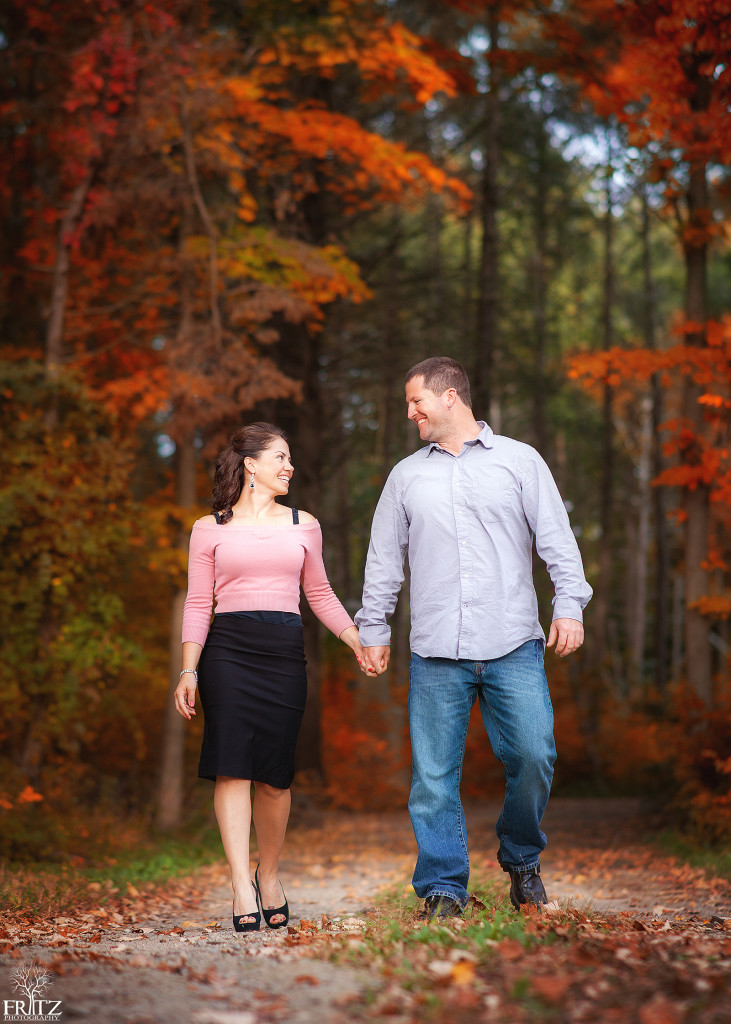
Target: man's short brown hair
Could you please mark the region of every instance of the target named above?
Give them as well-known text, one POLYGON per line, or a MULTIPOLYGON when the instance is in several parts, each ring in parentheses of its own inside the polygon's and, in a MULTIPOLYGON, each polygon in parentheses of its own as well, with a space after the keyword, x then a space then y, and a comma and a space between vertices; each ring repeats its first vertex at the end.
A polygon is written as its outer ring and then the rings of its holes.
POLYGON ((414 378, 420 376, 424 377, 424 386, 439 396, 450 388, 454 388, 461 400, 468 408, 472 407, 469 381, 466 372, 459 362, 449 357, 438 356, 428 358, 418 363, 409 370, 405 379, 406 385, 414 378))

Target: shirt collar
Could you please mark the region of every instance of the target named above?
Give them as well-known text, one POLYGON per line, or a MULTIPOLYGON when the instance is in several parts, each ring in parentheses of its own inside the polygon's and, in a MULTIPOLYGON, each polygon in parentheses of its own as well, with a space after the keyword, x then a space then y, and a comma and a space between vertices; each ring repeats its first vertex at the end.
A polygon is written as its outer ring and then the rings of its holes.
MULTIPOLYGON (((481 428, 480 432, 476 438, 467 441, 463 444, 472 447, 480 444, 487 449, 494 447, 494 433, 487 423, 483 421, 476 421, 481 428)), ((428 456, 434 450, 445 451, 438 442, 433 442, 429 444, 428 456)))

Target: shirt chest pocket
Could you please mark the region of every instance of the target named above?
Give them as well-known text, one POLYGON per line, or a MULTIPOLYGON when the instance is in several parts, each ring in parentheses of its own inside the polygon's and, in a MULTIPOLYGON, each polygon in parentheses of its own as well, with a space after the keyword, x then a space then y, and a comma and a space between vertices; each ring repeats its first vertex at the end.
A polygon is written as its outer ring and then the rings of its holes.
POLYGON ((485 474, 475 481, 472 489, 470 504, 473 512, 482 523, 498 522, 509 518, 515 509, 515 503, 519 496, 516 483, 512 475, 504 471, 493 471, 485 474))

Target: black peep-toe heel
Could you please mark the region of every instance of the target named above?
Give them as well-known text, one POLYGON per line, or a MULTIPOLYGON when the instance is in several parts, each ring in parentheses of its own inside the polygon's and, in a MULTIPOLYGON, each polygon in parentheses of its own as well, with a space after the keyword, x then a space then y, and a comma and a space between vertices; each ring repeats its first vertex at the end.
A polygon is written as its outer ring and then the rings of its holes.
POLYGON ((264 908, 261 892, 258 880, 258 864, 255 873, 255 886, 258 896, 262 914, 266 923, 269 928, 274 929, 285 927, 288 923, 289 919, 289 909, 287 899, 282 886, 281 888, 285 899, 284 904, 278 908, 268 909, 264 908), (280 922, 272 923, 272 918, 278 915, 282 915, 285 919, 280 922))
MULTIPOLYGON (((250 932, 260 930, 261 918, 261 914, 258 909, 256 912, 250 912, 239 915, 232 914, 233 926, 236 932, 250 932), (254 920, 246 922, 242 918, 254 918, 254 920)), ((252 886, 257 897, 257 906, 258 904, 259 895, 257 886, 252 881, 252 886)))

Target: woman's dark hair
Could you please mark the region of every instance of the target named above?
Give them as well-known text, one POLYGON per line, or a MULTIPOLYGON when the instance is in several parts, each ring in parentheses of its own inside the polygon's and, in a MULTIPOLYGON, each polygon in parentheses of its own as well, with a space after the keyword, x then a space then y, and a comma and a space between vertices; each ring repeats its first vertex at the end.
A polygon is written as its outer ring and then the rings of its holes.
POLYGON ((220 513, 220 521, 226 524, 232 517, 232 506, 239 500, 244 484, 245 458, 258 458, 278 436, 287 442, 287 437, 281 428, 266 422, 255 422, 239 429, 231 437, 228 444, 219 455, 216 464, 212 493, 209 504, 213 510, 220 513))

